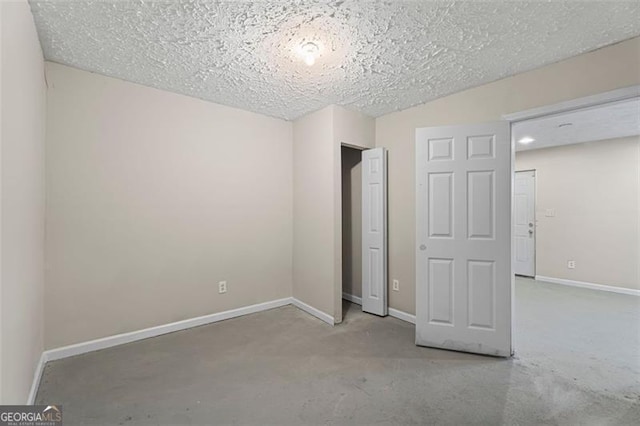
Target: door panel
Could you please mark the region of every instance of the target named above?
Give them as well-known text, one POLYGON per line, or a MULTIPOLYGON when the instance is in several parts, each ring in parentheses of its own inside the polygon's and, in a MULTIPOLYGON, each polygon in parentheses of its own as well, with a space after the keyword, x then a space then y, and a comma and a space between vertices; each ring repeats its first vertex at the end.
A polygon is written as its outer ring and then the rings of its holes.
POLYGON ((440 324, 453 324, 453 269, 454 259, 428 259, 429 279, 428 283, 429 289, 429 322, 440 324))
POLYGON ((429 206, 439 205, 440 209, 436 210, 432 209, 429 210, 429 235, 432 237, 453 238, 453 175, 450 173, 435 173, 429 175, 429 195, 430 199, 429 206))
POLYGON ((388 311, 387 302, 387 182, 386 151, 383 147, 362 151, 362 279, 362 309, 366 312, 386 317, 388 311))
POLYGON ((515 173, 514 204, 514 208, 515 258, 515 273, 519 275, 527 276, 531 277, 535 276, 535 236, 536 232, 535 221, 535 171, 523 171, 515 173))
POLYGON ((417 212, 416 260, 417 264, 416 303, 416 343, 420 345, 500 356, 509 356, 511 352, 511 289, 512 283, 511 254, 511 145, 509 124, 505 122, 483 124, 416 129, 416 194, 417 212))
POLYGON ((494 186, 493 171, 470 171, 466 173, 468 177, 467 187, 468 201, 467 205, 468 235, 469 239, 480 238, 493 239, 494 235, 493 231, 495 222, 494 203, 494 186))
POLYGON ((493 330, 495 321, 495 262, 491 261, 484 261, 470 260, 468 262, 469 312, 469 319, 468 326, 493 330))

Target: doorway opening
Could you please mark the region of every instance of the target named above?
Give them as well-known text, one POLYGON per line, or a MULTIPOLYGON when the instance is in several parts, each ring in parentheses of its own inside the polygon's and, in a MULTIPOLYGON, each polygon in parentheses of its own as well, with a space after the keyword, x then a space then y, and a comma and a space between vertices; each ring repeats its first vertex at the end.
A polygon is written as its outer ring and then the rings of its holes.
MULTIPOLYGON (((342 299, 361 306, 361 311, 385 317, 388 313, 387 264, 387 154, 385 148, 377 148, 360 150, 342 144, 341 148, 342 258, 342 299)), ((351 308, 343 304, 343 312, 351 308)))
MULTIPOLYGON (((588 385, 597 388, 606 382, 610 392, 613 382, 622 389, 633 385, 629 377, 640 373, 637 361, 640 347, 640 215, 640 87, 633 87, 512 115, 518 120, 511 120, 513 163, 512 223, 513 241, 512 252, 515 278, 512 298, 514 317, 512 332, 516 350, 521 358, 530 353, 544 353, 550 365, 593 365, 607 371, 607 381, 594 381, 588 385)), ((578 377, 582 381, 592 378, 578 377)))
POLYGON ((353 308, 353 304, 362 305, 362 180, 362 150, 349 147, 342 145, 341 150, 341 166, 342 226, 342 287, 343 309, 343 319, 348 315, 348 311, 353 308))
POLYGON ((640 289, 638 202, 638 175, 640 128, 640 96, 557 112, 552 112, 512 123, 512 137, 515 149, 513 202, 514 266, 515 275, 532 278, 547 282, 624 293, 634 293, 640 289))

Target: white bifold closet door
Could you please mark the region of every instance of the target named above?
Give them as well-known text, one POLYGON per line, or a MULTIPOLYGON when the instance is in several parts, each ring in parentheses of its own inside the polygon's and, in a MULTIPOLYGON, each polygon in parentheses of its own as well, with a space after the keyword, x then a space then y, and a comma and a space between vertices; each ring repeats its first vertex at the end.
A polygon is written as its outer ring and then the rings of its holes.
POLYGON ((511 356, 511 291, 512 287, 511 244, 511 152, 510 125, 506 121, 482 124, 424 128, 416 129, 416 207, 416 344, 425 346, 498 356, 511 356))
POLYGON ((383 147, 362 151, 362 311, 382 316, 386 316, 388 312, 387 298, 387 171, 386 151, 383 147))

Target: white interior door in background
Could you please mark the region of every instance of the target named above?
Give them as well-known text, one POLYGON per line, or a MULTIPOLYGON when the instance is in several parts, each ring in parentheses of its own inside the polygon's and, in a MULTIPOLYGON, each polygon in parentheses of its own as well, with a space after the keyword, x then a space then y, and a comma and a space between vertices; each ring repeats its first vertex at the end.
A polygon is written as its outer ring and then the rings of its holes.
POLYGON ((382 316, 388 315, 387 296, 387 167, 386 151, 383 147, 362 151, 362 311, 382 316))
POLYGON ((417 212, 416 263, 416 344, 426 346, 497 356, 511 356, 511 297, 512 283, 511 248, 511 166, 512 162, 510 128, 508 121, 481 124, 416 129, 416 194, 417 212))
POLYGON ((523 171, 515 173, 514 204, 515 263, 515 274, 532 277, 535 277, 535 235, 536 231, 535 214, 535 171, 523 171))

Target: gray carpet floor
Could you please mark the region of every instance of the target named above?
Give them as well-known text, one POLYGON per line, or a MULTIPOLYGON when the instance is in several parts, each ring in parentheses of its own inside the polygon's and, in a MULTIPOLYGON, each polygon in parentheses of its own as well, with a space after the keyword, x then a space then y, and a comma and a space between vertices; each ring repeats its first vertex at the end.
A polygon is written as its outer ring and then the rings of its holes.
POLYGON ((508 360, 414 346, 414 325, 390 317, 382 318, 361 313, 360 306, 345 302, 343 324, 331 327, 292 306, 285 307, 48 363, 37 396, 37 404, 62 404, 65 425, 461 425, 640 425, 640 298, 519 279, 516 285, 516 356, 508 360))

